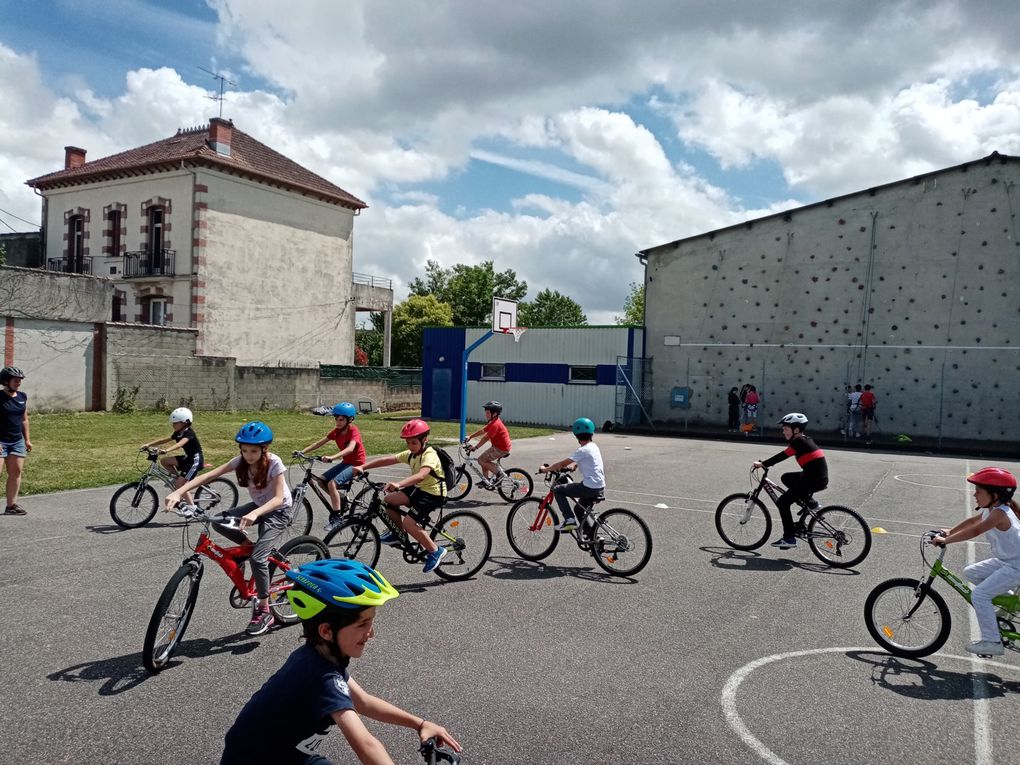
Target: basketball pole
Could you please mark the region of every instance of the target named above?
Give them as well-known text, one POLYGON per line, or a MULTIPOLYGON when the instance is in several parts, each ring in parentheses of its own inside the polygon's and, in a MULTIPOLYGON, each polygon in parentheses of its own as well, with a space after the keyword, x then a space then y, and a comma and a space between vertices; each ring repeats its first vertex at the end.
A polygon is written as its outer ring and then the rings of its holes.
POLYGON ((492 330, 489 330, 462 352, 461 377, 461 395, 460 418, 460 441, 463 442, 466 437, 467 395, 468 373, 468 359, 472 351, 488 340, 494 334, 492 330))

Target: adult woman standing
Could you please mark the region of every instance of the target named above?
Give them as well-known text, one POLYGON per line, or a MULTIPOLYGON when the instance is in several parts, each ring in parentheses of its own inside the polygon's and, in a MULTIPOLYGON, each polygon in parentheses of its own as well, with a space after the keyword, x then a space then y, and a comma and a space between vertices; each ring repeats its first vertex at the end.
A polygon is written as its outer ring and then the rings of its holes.
POLYGON ((24 459, 32 449, 29 433, 29 420, 27 412, 27 395, 19 390, 25 375, 19 368, 8 366, 0 370, 0 458, 4 459, 0 472, 5 468, 7 472, 6 489, 6 507, 3 515, 25 515, 26 511, 17 502, 20 486, 24 459))

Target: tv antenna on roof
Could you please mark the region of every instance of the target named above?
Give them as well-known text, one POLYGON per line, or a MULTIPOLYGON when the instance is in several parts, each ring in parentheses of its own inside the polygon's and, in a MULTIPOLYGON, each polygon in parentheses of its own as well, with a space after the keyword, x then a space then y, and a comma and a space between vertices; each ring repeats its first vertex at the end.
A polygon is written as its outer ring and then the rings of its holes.
POLYGON ((219 82, 219 95, 207 96, 210 100, 215 100, 219 102, 219 117, 222 118, 222 112, 224 97, 224 88, 226 84, 237 87, 237 83, 229 80, 223 74, 211 71, 200 66, 198 68, 210 75, 219 82))

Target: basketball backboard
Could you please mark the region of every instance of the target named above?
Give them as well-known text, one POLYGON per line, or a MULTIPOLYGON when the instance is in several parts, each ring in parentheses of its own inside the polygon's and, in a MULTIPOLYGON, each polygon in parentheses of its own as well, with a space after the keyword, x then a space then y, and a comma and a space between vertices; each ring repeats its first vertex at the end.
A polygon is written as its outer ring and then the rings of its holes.
POLYGON ((517 327, 517 309, 518 305, 517 301, 502 298, 493 296, 492 319, 492 331, 495 333, 505 332, 517 327))

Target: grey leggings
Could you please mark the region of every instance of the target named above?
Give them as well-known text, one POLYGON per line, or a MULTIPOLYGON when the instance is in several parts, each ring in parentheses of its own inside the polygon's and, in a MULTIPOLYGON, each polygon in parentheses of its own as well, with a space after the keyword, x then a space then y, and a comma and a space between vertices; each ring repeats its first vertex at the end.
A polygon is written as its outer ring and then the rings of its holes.
MULTIPOLYGON (((276 543, 291 523, 292 517, 288 515, 292 508, 287 508, 283 510, 277 510, 259 518, 257 522, 258 536, 250 560, 258 597, 262 599, 268 598, 270 583, 268 569, 268 555, 276 547, 276 543)), ((221 534, 238 545, 250 540, 246 533, 239 529, 224 528, 218 524, 213 524, 215 529, 221 534)), ((246 515, 257 507, 256 503, 250 502, 227 511, 225 514, 238 517, 246 515)))
POLYGON ((590 505, 590 501, 602 495, 604 490, 587 487, 581 482, 554 485, 553 492, 564 520, 574 516, 574 512, 570 505, 568 498, 577 498, 582 505, 590 505))

